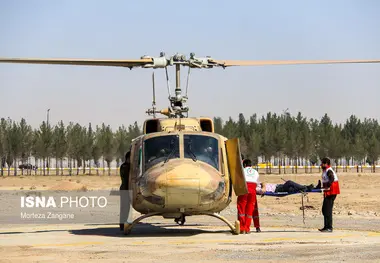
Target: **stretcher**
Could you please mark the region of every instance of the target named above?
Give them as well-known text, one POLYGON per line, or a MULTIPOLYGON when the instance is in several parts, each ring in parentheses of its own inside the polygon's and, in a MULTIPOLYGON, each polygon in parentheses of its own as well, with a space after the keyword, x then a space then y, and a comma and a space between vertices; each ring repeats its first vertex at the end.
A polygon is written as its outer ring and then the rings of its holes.
POLYGON ((303 191, 288 193, 290 192, 268 192, 268 191, 263 194, 256 194, 262 196, 282 197, 289 196, 287 195, 301 194, 301 201, 302 207, 301 207, 303 214, 303 223, 305 226, 305 214, 304 197, 309 193, 321 193, 324 191, 321 189, 313 189, 310 191, 303 191))
POLYGON ((263 194, 256 194, 258 195, 267 196, 282 197, 290 195, 299 194, 316 193, 320 193, 323 191, 320 189, 313 189, 310 191, 304 191, 306 192, 301 191, 292 193, 286 192, 268 192, 268 191, 263 194))

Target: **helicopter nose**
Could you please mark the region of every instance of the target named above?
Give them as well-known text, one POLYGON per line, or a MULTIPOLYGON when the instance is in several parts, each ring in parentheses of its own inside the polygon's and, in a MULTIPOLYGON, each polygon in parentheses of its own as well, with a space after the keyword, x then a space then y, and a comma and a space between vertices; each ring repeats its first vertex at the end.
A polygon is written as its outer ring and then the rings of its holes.
POLYGON ((225 188, 224 179, 218 171, 204 163, 191 161, 189 162, 184 162, 184 160, 173 160, 171 164, 167 163, 162 168, 158 167, 147 176, 147 185, 150 190, 152 195, 164 199, 165 207, 192 207, 204 203, 215 201, 223 196, 225 188))

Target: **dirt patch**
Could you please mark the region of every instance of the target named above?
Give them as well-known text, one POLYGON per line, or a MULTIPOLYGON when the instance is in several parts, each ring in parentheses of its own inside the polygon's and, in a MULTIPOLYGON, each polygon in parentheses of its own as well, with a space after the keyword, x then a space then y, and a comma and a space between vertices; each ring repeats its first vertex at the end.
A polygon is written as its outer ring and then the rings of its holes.
POLYGON ((52 187, 49 188, 49 190, 54 190, 71 191, 87 191, 87 187, 84 185, 80 183, 74 182, 62 182, 58 184, 57 184, 52 187))

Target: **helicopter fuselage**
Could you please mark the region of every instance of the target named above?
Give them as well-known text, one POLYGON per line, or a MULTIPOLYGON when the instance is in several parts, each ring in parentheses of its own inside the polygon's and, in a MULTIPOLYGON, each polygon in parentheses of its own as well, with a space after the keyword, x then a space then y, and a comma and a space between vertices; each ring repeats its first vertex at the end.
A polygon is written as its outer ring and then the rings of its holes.
POLYGON ((213 132, 196 131, 192 130, 183 130, 161 131, 143 135, 132 141, 131 152, 130 188, 133 197, 132 204, 135 210, 144 214, 154 212, 160 212, 165 218, 176 218, 180 215, 194 215, 206 212, 219 212, 226 208, 231 201, 232 189, 228 168, 225 145, 226 138, 213 132))

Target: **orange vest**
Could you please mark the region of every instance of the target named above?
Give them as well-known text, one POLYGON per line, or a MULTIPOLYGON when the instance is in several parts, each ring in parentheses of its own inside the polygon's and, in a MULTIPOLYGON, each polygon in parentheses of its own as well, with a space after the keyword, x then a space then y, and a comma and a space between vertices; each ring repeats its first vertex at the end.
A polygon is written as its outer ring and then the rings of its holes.
POLYGON ((334 170, 330 167, 327 169, 322 174, 322 181, 323 185, 324 185, 329 182, 329 177, 327 176, 327 172, 330 171, 332 171, 334 176, 334 180, 330 186, 330 189, 325 191, 324 192, 324 196, 335 195, 341 194, 340 193, 340 189, 339 184, 338 177, 334 170))

